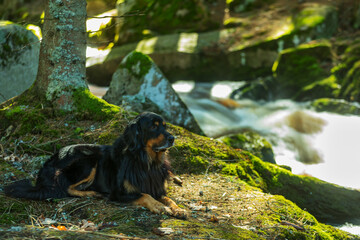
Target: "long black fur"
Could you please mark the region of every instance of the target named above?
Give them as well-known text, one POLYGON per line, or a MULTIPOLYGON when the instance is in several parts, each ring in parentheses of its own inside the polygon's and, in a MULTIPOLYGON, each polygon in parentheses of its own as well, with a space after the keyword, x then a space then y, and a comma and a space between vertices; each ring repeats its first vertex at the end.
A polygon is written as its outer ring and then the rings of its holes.
POLYGON ((148 140, 158 138, 160 134, 164 135, 164 146, 158 146, 161 151, 173 145, 174 137, 166 131, 166 127, 162 124, 163 120, 160 116, 153 113, 143 113, 138 116, 128 124, 123 133, 112 145, 104 145, 82 144, 68 146, 61 149, 48 160, 39 172, 35 186, 33 186, 29 180, 21 180, 4 188, 5 194, 12 197, 39 200, 43 200, 53 198, 59 198, 70 197, 68 190, 71 185, 78 183, 89 176, 94 167, 96 170, 96 174, 93 180, 79 185, 75 190, 86 191, 94 191, 114 201, 127 202, 131 202, 141 197, 141 193, 147 193, 157 200, 166 194, 165 182, 168 177, 170 165, 166 158, 162 161, 158 162, 151 160, 146 149, 146 144, 148 140), (125 180, 137 189, 137 191, 128 191, 124 184, 125 180), (154 122, 161 123, 154 126, 154 122))

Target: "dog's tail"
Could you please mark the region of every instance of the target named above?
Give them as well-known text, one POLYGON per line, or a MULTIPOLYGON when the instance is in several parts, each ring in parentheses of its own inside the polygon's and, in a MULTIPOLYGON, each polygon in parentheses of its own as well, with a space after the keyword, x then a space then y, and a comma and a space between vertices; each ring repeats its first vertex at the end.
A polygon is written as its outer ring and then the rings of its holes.
POLYGON ((18 198, 23 198, 35 200, 44 200, 52 198, 63 198, 67 196, 67 194, 62 191, 58 189, 46 186, 33 186, 30 181, 31 180, 25 179, 16 182, 10 185, 4 187, 4 191, 6 195, 11 197, 18 198))

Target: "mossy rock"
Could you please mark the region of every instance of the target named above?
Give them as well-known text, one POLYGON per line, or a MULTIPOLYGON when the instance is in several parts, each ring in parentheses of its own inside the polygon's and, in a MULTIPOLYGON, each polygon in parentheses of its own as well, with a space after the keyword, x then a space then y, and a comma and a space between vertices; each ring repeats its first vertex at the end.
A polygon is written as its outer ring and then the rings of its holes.
POLYGON ((199 134, 203 134, 203 133, 196 120, 192 114, 172 87, 168 80, 150 57, 140 52, 134 51, 126 56, 120 64, 117 70, 114 74, 108 90, 103 98, 110 103, 118 105, 127 106, 133 111, 143 112, 151 110, 161 115, 167 121, 179 125, 199 134))
POLYGON ((329 183, 322 181, 313 177, 293 175, 288 171, 274 165, 269 165, 263 162, 259 159, 253 159, 254 168, 262 177, 266 185, 266 191, 284 196, 295 203, 301 208, 305 208, 316 217, 319 221, 328 222, 341 222, 348 218, 357 219, 360 215, 360 208, 353 206, 356 208, 348 208, 348 206, 360 200, 360 191, 345 188, 329 183), (345 205, 344 200, 348 202, 345 205))
MULTIPOLYGON (((320 81, 322 80, 330 75, 330 69, 323 67, 332 63, 333 55, 330 43, 321 41, 319 42, 304 44, 296 48, 292 48, 282 51, 273 66, 273 72, 276 79, 278 89, 277 90, 277 98, 293 98, 295 94, 297 94, 299 90, 303 89, 307 90, 312 89, 316 86, 318 92, 327 95, 332 94, 333 88, 332 86, 333 82, 331 78, 322 82, 320 81), (330 82, 330 88, 328 88, 328 82, 330 82), (320 87, 321 91, 318 91, 320 87)), ((321 95, 316 96, 321 98, 321 95)))
POLYGON ((263 137, 257 133, 252 131, 247 131, 240 133, 222 137, 221 141, 230 146, 237 149, 242 149, 250 152, 261 159, 266 162, 275 163, 274 155, 271 144, 263 137))
POLYGON ((271 76, 268 77, 262 78, 257 79, 257 80, 246 83, 245 85, 236 90, 231 93, 230 98, 238 100, 243 99, 249 99, 259 101, 273 101, 276 95, 276 84, 275 79, 271 76))
POLYGON ((307 32, 310 34, 313 39, 328 38, 332 36, 336 33, 338 24, 338 16, 337 9, 333 6, 328 5, 324 4, 314 3, 310 3, 300 11, 293 15, 293 19, 294 27, 300 31, 307 32))
MULTIPOLYGON (((345 51, 338 53, 342 55, 340 55, 340 60, 336 66, 331 70, 333 75, 337 80, 341 87, 337 93, 335 97, 338 98, 344 99, 351 102, 355 101, 356 102, 360 102, 360 80, 359 82, 360 74, 360 62, 359 58, 360 50, 360 42, 358 38, 349 42, 349 40, 345 41, 345 51)), ((342 44, 341 40, 339 40, 340 44, 342 44)))
POLYGON ((331 76, 315 82, 304 87, 299 91, 296 94, 293 98, 295 100, 302 101, 306 101, 316 99, 320 97, 323 98, 333 98, 337 96, 341 88, 340 84, 338 82, 337 78, 333 75, 331 75, 331 76))
POLYGON ((339 95, 341 97, 347 100, 351 101, 355 101, 359 102, 360 100, 360 60, 356 62, 355 62, 348 71, 343 82, 341 91, 339 95))
POLYGON ((342 99, 320 98, 322 99, 318 99, 311 102, 310 106, 314 109, 319 112, 329 112, 346 115, 348 114, 355 115, 360 115, 360 106, 356 103, 354 103, 348 102, 342 99))

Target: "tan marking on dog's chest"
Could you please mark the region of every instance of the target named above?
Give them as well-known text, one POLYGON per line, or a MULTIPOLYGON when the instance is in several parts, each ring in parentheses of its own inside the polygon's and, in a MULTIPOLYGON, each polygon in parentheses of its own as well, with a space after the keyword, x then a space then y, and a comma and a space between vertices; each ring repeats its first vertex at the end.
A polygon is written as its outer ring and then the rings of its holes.
POLYGON ((152 147, 162 143, 164 140, 165 136, 162 134, 160 134, 157 138, 151 139, 147 141, 145 149, 148 154, 150 157, 151 162, 161 162, 162 158, 163 152, 154 152, 152 147))

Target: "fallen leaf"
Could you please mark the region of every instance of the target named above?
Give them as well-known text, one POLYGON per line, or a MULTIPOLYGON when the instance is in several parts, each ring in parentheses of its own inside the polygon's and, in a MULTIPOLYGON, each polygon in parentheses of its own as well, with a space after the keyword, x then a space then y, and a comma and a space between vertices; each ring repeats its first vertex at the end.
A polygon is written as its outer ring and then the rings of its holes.
POLYGON ((43 225, 49 225, 57 223, 56 222, 56 221, 49 218, 44 218, 46 219, 40 220, 43 225))
POLYGON ((56 227, 58 228, 57 229, 61 231, 67 231, 66 227, 61 225, 60 225, 56 227))
POLYGON ((195 211, 199 211, 204 210, 207 208, 204 206, 200 206, 194 203, 191 203, 189 206, 190 209, 195 211))
POLYGON ((168 235, 172 234, 174 231, 173 229, 169 228, 153 228, 153 233, 154 233, 161 236, 168 235))
POLYGON ((219 222, 219 219, 214 215, 210 218, 210 222, 214 222, 215 223, 219 222))

